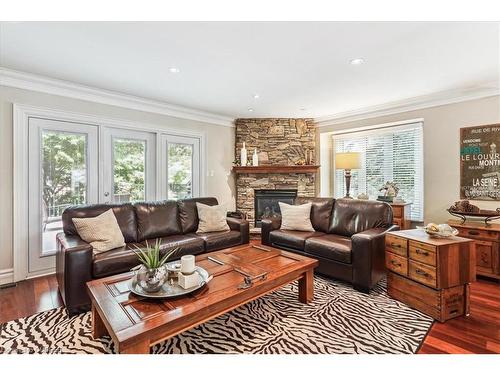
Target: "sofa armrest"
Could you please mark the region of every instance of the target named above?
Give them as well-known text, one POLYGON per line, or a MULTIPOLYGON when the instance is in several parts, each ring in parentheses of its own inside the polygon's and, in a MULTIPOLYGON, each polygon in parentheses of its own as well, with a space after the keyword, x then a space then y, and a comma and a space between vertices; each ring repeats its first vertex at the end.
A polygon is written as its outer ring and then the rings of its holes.
POLYGON ((241 244, 244 244, 249 243, 249 222, 245 219, 232 218, 228 217, 227 220, 228 226, 229 226, 231 230, 238 231, 241 233, 241 244))
POLYGON ((280 229, 281 225, 281 216, 276 217, 263 219, 261 222, 262 223, 261 232, 261 238, 262 244, 271 246, 270 236, 270 233, 274 230, 280 229))
POLYGON ((61 294, 69 314, 73 315, 80 312, 88 310, 90 302, 86 288, 86 282, 92 280, 92 270, 93 250, 91 245, 83 240, 77 235, 68 235, 64 233, 57 233, 57 240, 56 269, 56 274, 61 294))
POLYGON ((391 227, 377 228, 373 228, 356 234, 351 237, 352 245, 353 283, 356 289, 368 292, 385 274, 385 233, 396 230, 400 227, 393 225, 391 227))

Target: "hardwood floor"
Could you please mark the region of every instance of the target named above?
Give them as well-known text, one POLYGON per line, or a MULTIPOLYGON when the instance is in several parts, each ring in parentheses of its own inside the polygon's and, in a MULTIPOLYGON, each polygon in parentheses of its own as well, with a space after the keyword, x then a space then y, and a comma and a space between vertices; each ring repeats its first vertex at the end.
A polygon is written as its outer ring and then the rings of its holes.
MULTIPOLYGON (((500 285, 496 282, 482 279, 477 282, 473 283, 471 289, 471 316, 456 318, 443 323, 435 322, 420 349, 419 354, 462 353, 500 353, 500 285)), ((0 323, 59 307, 63 305, 57 289, 56 277, 52 275, 20 282, 16 287, 0 289, 0 323)))

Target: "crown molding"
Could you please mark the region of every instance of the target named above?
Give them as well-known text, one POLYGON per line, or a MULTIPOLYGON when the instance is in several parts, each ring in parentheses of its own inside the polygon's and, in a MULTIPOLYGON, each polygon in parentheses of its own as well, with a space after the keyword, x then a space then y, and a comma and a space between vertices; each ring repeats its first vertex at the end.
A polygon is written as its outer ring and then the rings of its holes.
POLYGON ((198 121, 221 126, 234 127, 234 118, 213 113, 176 105, 164 102, 92 87, 61 80, 46 77, 29 73, 22 72, 0 67, 0 85, 67 97, 130 109, 169 116, 184 119, 198 121))
POLYGON ((382 104, 339 113, 331 115, 315 118, 316 127, 324 127, 332 125, 373 118, 428 108, 483 98, 500 95, 500 89, 493 83, 479 87, 443 91, 435 93, 382 104))

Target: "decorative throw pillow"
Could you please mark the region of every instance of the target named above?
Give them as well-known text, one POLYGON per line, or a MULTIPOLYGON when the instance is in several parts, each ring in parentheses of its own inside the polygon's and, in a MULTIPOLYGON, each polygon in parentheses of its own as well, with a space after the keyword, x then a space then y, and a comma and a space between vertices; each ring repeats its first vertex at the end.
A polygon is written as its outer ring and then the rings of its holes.
POLYGON ((299 205, 290 205, 279 201, 279 205, 281 212, 281 216, 282 220, 280 229, 286 230, 307 231, 314 231, 310 218, 312 203, 310 202, 305 204, 299 205))
POLYGON ((199 221, 198 229, 196 233, 203 233, 225 231, 231 230, 228 225, 226 216, 227 212, 227 208, 223 205, 219 205, 211 206, 203 204, 197 202, 196 205, 198 213, 199 221))
POLYGON ((125 245, 124 238, 112 209, 110 209, 96 217, 88 218, 72 218, 73 222, 80 237, 91 245, 96 253, 104 252, 116 248, 120 247, 125 245))

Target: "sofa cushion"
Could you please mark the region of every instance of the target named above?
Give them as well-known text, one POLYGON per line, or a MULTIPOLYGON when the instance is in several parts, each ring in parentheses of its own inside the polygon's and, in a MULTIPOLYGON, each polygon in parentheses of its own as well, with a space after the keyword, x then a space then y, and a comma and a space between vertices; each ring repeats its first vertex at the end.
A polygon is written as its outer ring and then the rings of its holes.
POLYGON ((129 243, 124 246, 106 252, 95 254, 93 258, 92 270, 94 278, 100 278, 128 271, 132 268, 139 264, 138 258, 132 249, 136 245, 141 247, 141 243, 129 243))
POLYGON ((305 244, 306 239, 313 237, 323 236, 325 234, 321 232, 309 232, 297 231, 283 230, 275 230, 270 233, 270 239, 271 243, 299 250, 304 250, 305 244))
POLYGON ((112 209, 110 209, 95 217, 79 218, 74 218, 72 219, 79 236, 86 242, 90 243, 95 253, 105 252, 120 247, 125 246, 125 241, 112 209))
POLYGON ((344 263, 351 263, 351 240, 350 238, 332 234, 327 234, 320 237, 315 237, 307 239, 305 243, 305 252, 320 257, 333 260, 344 263))
POLYGON ((197 202, 196 204, 199 221, 198 222, 198 228, 196 232, 198 234, 202 233, 206 233, 228 231, 230 230, 229 226, 227 222, 227 209, 225 205, 212 205, 214 206, 207 205, 197 202))
POLYGON ((290 205, 283 202, 278 202, 280 207, 281 215, 281 229, 286 230, 306 231, 310 232, 314 232, 314 229, 311 223, 310 217, 311 211, 311 203, 309 202, 302 205, 290 205))
POLYGON ((137 226, 135 210, 132 204, 128 203, 123 204, 105 204, 81 205, 69 207, 65 209, 62 215, 63 229, 66 234, 73 235, 78 235, 77 231, 72 220, 74 218, 82 218, 95 217, 103 213, 111 208, 112 209, 124 238, 126 243, 137 242, 137 226))
POLYGON ((241 232, 231 230, 231 231, 193 234, 195 236, 202 239, 205 243, 205 247, 206 251, 212 251, 229 247, 234 246, 241 244, 241 232))
POLYGON ((177 201, 178 206, 179 210, 179 215, 182 233, 193 233, 197 231, 198 227, 198 221, 199 221, 196 203, 200 203, 211 206, 219 204, 216 198, 208 197, 210 198, 197 198, 181 200, 177 201))
POLYGON ((137 217, 137 229, 138 241, 142 242, 147 239, 152 239, 169 236, 177 234, 181 234, 181 227, 179 221, 178 206, 176 201, 161 201, 159 202, 145 202, 135 203, 134 205, 137 217))
POLYGON ((392 209, 390 205, 384 202, 365 200, 343 199, 337 199, 334 205, 330 227, 327 233, 350 237, 355 234, 372 228, 383 227, 388 227, 392 225, 392 209))
MULTIPOLYGON (((130 243, 123 247, 99 254, 95 254, 93 262, 93 275, 95 279, 128 271, 139 263, 137 256, 132 249, 135 249, 136 245, 144 248, 146 245, 146 241, 139 243, 130 243)), ((178 259, 182 256, 187 254, 194 255, 203 253, 205 245, 203 239, 189 236, 179 235, 167 236, 169 237, 160 238, 162 250, 173 247, 179 247, 179 251, 172 255, 170 261, 178 259)), ((156 239, 146 240, 150 246, 155 245, 156 239)), ((159 253, 164 254, 163 250, 159 253)))
POLYGON ((297 197, 294 204, 303 204, 308 202, 312 203, 310 218, 313 227, 316 231, 323 232, 328 232, 329 225, 335 199, 331 198, 317 198, 301 197, 297 197))

